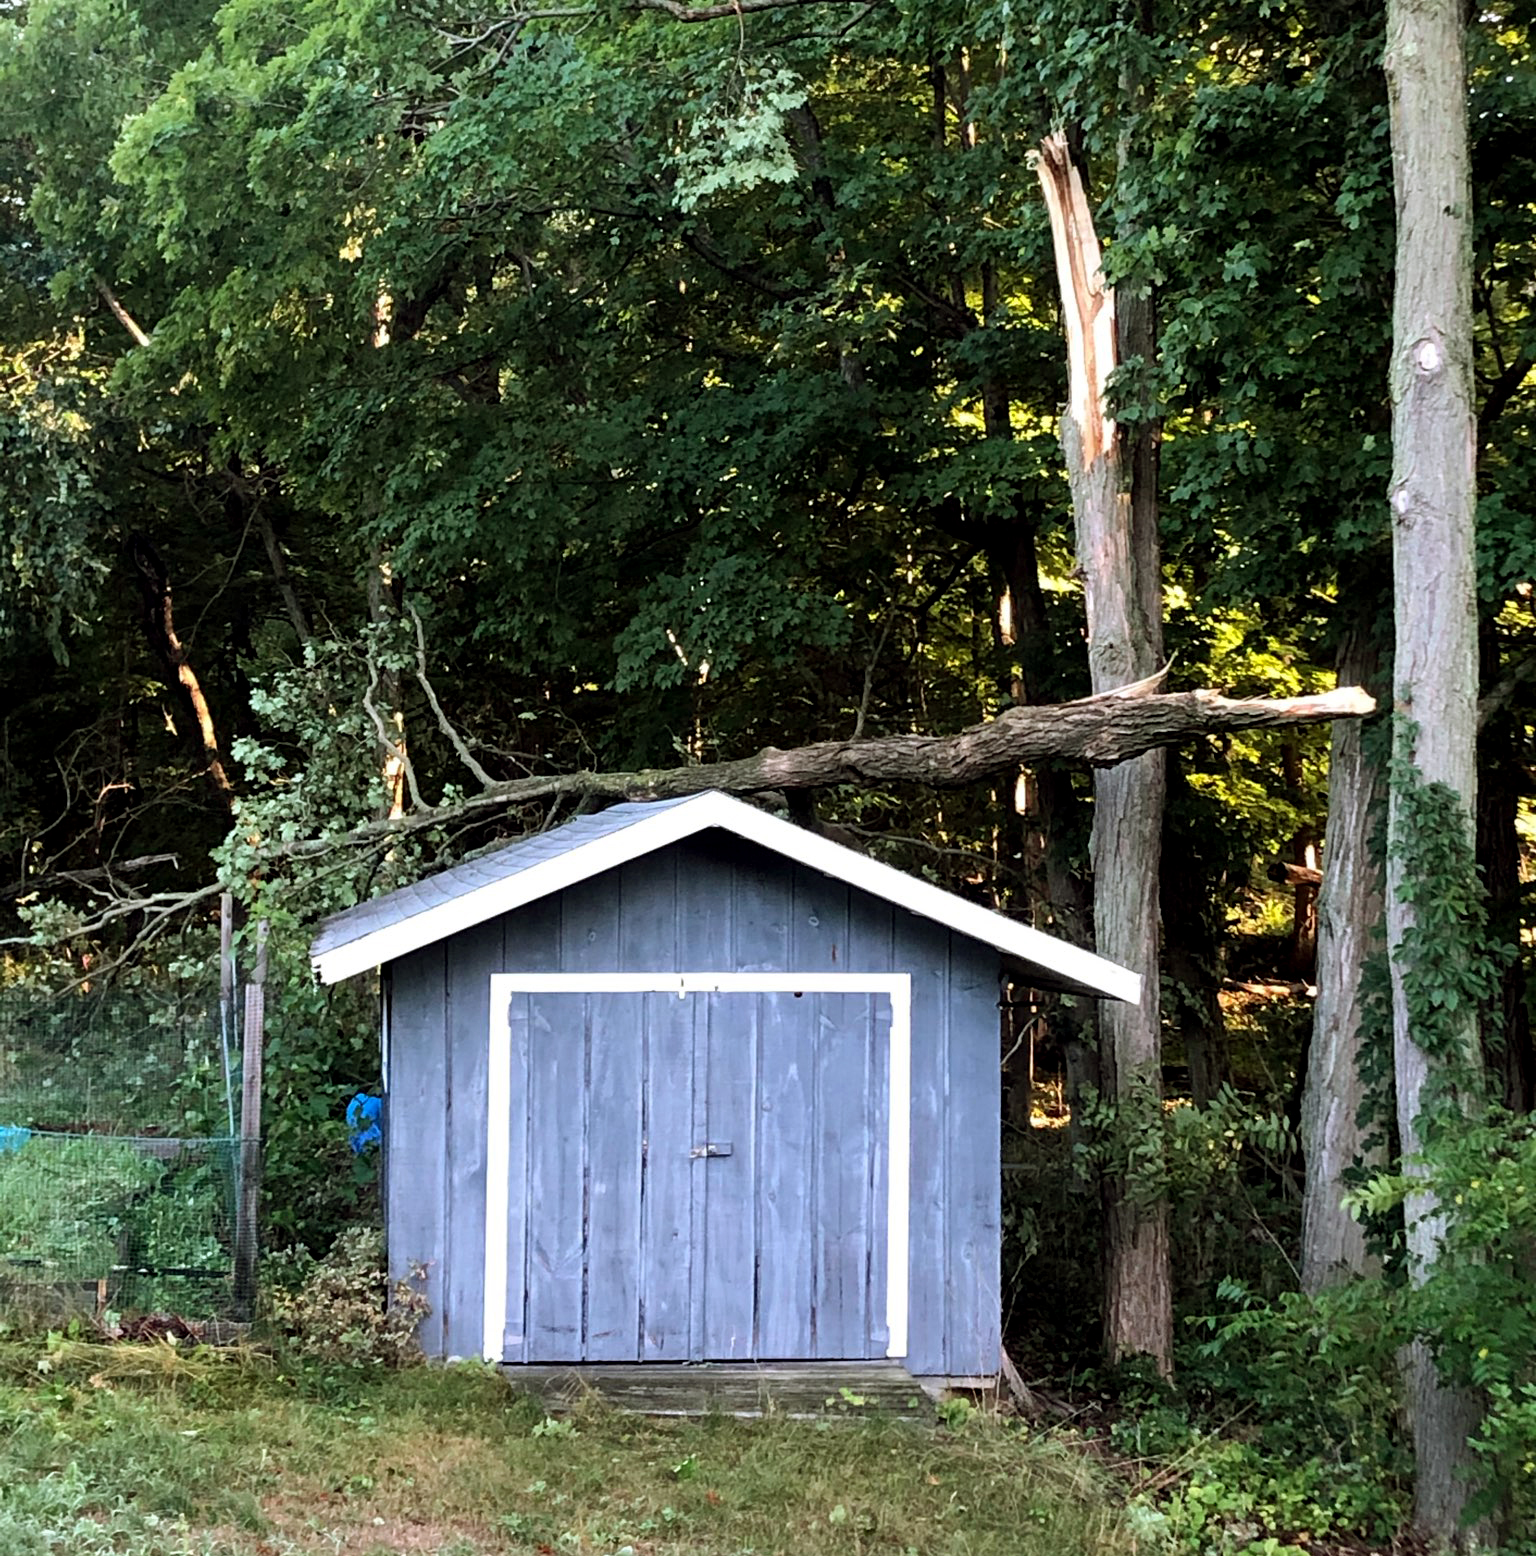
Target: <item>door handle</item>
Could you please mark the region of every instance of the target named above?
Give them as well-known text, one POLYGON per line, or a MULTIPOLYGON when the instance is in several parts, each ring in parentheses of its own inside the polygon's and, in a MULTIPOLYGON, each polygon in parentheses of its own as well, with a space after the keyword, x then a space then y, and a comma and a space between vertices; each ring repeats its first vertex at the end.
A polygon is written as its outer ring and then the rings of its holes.
POLYGON ((731 1142, 707 1142, 693 1147, 690 1152, 690 1159, 728 1157, 733 1154, 733 1146, 731 1142))

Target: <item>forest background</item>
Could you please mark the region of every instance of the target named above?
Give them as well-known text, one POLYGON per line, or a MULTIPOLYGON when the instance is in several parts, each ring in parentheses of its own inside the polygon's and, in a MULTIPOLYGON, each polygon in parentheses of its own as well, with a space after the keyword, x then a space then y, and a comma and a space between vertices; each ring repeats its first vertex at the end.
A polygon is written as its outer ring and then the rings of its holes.
POLYGON ((1271 1, 1193 8, 1133 3, 630 3, 477 13, 436 3, 44 0, 5 8, 0 36, 0 527, 0 824, 8 984, 161 983, 207 966, 221 888, 273 925, 277 978, 269 1070, 269 1233, 320 1248, 367 1205, 369 1173, 348 1170, 340 1103, 378 1078, 368 992, 315 990, 302 951, 317 917, 589 801, 708 781, 770 795, 798 819, 1070 939, 1104 938, 1106 859, 1089 838, 1108 792, 1083 761, 1005 752, 979 780, 912 736, 946 736, 1109 688, 1088 650, 1078 472, 1059 436, 1074 322, 1036 161, 1078 183, 1123 310, 1109 397, 1130 453, 1125 485, 1150 549, 1136 662, 1170 686, 1271 699, 1258 727, 1170 732, 1153 846, 1132 856, 1162 992, 1133 1063, 1082 1007, 1015 988, 1003 1014, 1010 1334, 1035 1376, 1081 1371, 1098 1355, 1149 1358, 1134 1424, 1183 1448, 1231 1407, 1262 1420, 1211 1473, 1237 1526, 1376 1535, 1413 1515, 1433 1534, 1488 1515, 1529 1536, 1536 1443, 1536 1319, 1528 1276, 1536 1217, 1535 1077, 1526 972, 1529 751, 1536 668, 1532 282, 1536 173, 1529 7, 1496 3, 1464 17, 1472 189, 1470 367, 1476 414, 1477 871, 1429 796, 1414 808, 1389 719, 1313 726, 1308 695, 1392 683, 1393 297, 1398 271, 1385 6, 1271 1), (1394 857, 1436 953, 1413 998, 1422 1032, 1476 1019, 1476 1073, 1450 1076, 1459 1123, 1401 1165, 1384 929, 1388 790, 1427 846, 1394 857), (1409 1510, 1394 1354, 1416 1336, 1454 1384, 1418 1407, 1460 1423, 1443 1506, 1409 1510), (838 755, 798 788, 728 761, 820 742, 838 755), (1447 1257, 1423 1269, 1403 1207, 1430 1182, 1447 1257), (903 736, 873 764, 845 743, 903 736))

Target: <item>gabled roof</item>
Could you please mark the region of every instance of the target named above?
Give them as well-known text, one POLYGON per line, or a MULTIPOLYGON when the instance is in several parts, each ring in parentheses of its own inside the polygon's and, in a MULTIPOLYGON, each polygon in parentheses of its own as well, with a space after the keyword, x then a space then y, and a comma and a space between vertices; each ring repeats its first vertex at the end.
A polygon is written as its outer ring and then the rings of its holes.
POLYGON ((310 947, 315 971, 326 984, 340 981, 713 827, 717 827, 992 947, 1039 979, 1042 986, 1139 1003, 1142 983, 1139 975, 1057 938, 1010 919, 716 790, 670 801, 624 803, 508 845, 328 918, 310 947))

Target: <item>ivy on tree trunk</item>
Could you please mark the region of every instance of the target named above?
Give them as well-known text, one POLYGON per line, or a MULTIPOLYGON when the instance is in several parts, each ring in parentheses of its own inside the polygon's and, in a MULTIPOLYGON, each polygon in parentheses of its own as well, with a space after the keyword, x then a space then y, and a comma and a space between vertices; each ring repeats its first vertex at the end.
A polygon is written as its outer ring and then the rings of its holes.
MULTIPOLYGON (((1465 11, 1463 0, 1389 0, 1385 65, 1389 87, 1397 225, 1391 385, 1394 459, 1390 491, 1395 594, 1394 735, 1389 810, 1387 921, 1393 992, 1394 1058, 1399 1129, 1406 1174, 1423 1178, 1422 1154, 1447 1110, 1466 1107, 1469 1099, 1447 1082, 1477 1066, 1477 1004, 1459 996, 1456 934, 1479 900, 1473 860, 1478 671, 1474 528, 1476 436, 1473 391, 1471 186, 1466 116, 1465 11), (1432 948, 1425 933, 1431 913, 1439 919, 1432 948)), ((1469 1441, 1481 1414, 1476 1394, 1441 1379, 1428 1346, 1421 1338, 1405 1349, 1404 1372, 1416 1461, 1415 1520, 1422 1535, 1440 1545, 1482 1543, 1489 1531, 1463 1528, 1472 1456, 1469 1441)), ((1435 1268, 1446 1224, 1445 1209, 1423 1188, 1405 1202, 1409 1278, 1421 1284, 1435 1268)))

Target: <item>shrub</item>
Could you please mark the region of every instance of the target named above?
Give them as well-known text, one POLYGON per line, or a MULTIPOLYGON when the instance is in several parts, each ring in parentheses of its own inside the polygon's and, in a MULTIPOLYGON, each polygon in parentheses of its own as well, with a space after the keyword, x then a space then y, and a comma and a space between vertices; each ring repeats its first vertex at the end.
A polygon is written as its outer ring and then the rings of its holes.
POLYGON ((267 1320, 274 1331, 296 1355, 326 1363, 404 1367, 422 1359, 415 1331, 431 1309, 419 1289, 424 1271, 413 1270, 411 1279, 390 1283, 386 1269, 382 1234, 373 1227, 354 1227, 342 1232, 329 1252, 318 1260, 301 1248, 274 1255, 266 1264, 267 1320))
MULTIPOLYGON (((1428 1182, 1447 1218, 1440 1255, 1422 1286, 1405 1292, 1406 1327, 1429 1344, 1444 1375, 1480 1390, 1488 1410, 1472 1444, 1485 1480, 1473 1512, 1490 1511, 1507 1502, 1513 1528, 1536 1528, 1536 1119, 1493 1111, 1485 1118, 1439 1133, 1423 1162, 1428 1182)), ((1384 1174, 1365 1186, 1358 1198, 1370 1211, 1401 1203, 1413 1180, 1384 1174)))

